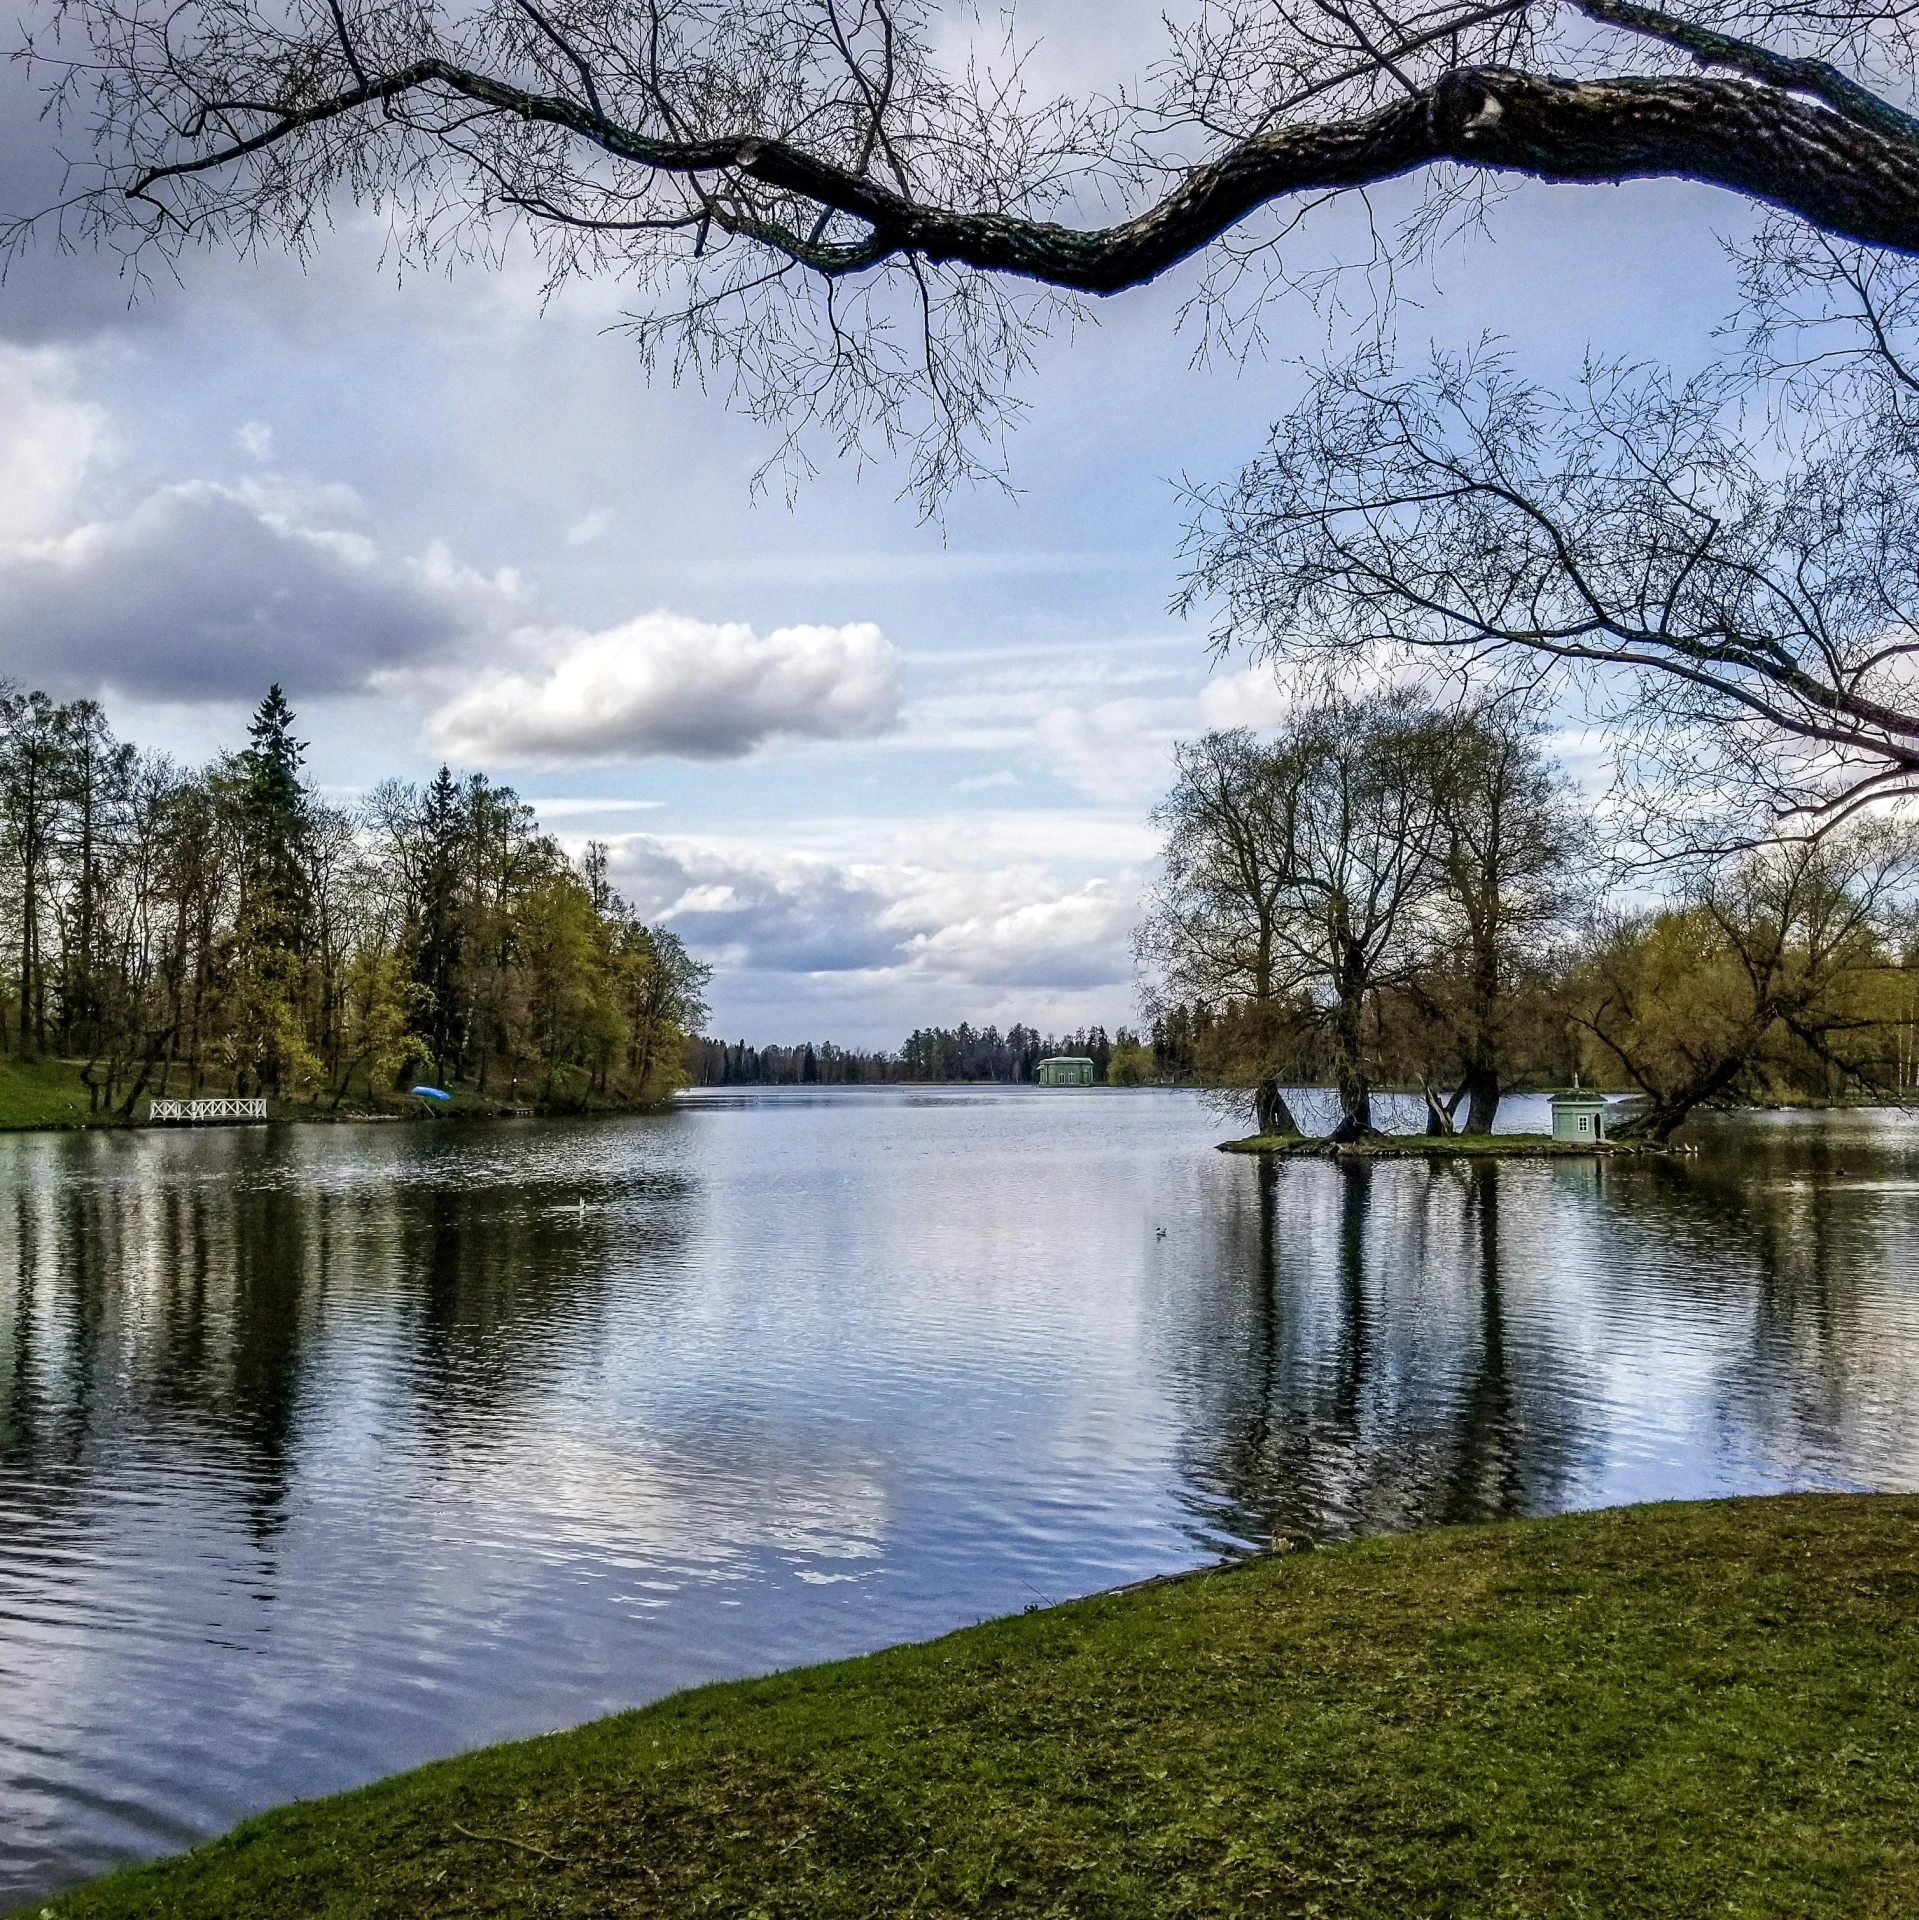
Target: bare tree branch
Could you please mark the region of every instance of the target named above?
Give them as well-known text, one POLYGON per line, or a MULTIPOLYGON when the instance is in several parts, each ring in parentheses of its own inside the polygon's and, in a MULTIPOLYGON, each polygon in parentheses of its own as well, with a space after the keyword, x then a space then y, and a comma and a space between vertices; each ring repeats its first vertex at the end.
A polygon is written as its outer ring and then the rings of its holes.
POLYGON ((1748 385, 1722 371, 1682 386, 1644 369, 1590 365, 1579 393, 1564 399, 1518 381, 1500 354, 1485 351, 1402 377, 1378 353, 1328 369, 1235 484, 1199 492, 1186 606, 1209 597, 1220 610, 1214 638, 1319 673, 1365 663, 1388 672, 1429 655, 1461 655, 1496 674, 1508 660, 1551 659, 1579 672, 1597 715, 1618 730, 1627 764, 1664 782, 1663 803, 1624 822, 1643 843, 1675 834, 1687 845, 1735 843, 1759 830, 1824 833, 1865 807, 1919 793, 1919 447, 1865 424, 1815 437, 1783 471, 1733 430, 1748 385))
POLYGON ((460 8, 363 0, 41 0, 23 51, 58 123, 86 138, 90 185, 0 231, 0 257, 39 229, 170 261, 198 244, 311 249, 348 202, 378 210, 409 260, 498 256, 511 232, 530 233, 554 281, 612 274, 634 289, 634 330, 683 377, 722 376, 752 414, 782 421, 794 394, 811 395, 795 433, 825 429, 839 452, 909 444, 922 500, 997 462, 1033 341, 1084 309, 1210 254, 1196 299, 1211 314, 1249 274, 1254 304, 1219 330, 1248 344, 1259 338, 1257 289, 1287 286, 1298 219, 1328 199, 1419 175, 1427 197, 1395 239, 1375 234, 1376 266, 1431 244, 1504 181, 1702 180, 1774 208, 1839 246, 1919 254, 1919 124, 1907 110, 1919 49, 1905 19, 1856 0, 1698 0, 1677 12, 1629 1, 1192 0, 1143 85, 1077 101, 1035 90, 1023 45, 984 46, 934 0, 474 0, 460 8), (834 281, 858 284, 852 301, 823 297, 834 281))

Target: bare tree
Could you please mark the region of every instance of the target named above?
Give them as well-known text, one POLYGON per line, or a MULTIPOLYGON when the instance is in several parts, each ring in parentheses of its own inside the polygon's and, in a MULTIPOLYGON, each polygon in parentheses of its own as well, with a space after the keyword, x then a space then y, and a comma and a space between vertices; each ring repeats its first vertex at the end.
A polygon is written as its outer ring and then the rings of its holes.
POLYGON ((1340 1095, 1339 1139, 1374 1133, 1371 1100, 1376 1061, 1369 1027, 1379 994, 1404 983, 1420 962, 1441 869, 1438 787, 1445 742, 1445 724, 1410 695, 1390 693, 1362 701, 1334 697, 1299 711, 1266 745, 1244 730, 1210 735, 1179 750, 1179 783, 1155 819, 1168 829, 1164 882, 1140 936, 1140 957, 1157 971, 1165 999, 1237 1004, 1257 1016, 1242 1035, 1262 1056, 1256 1084, 1263 1131, 1298 1131, 1279 1094, 1278 1073, 1309 1044, 1340 1095))
POLYGON ((843 447, 910 438, 924 497, 993 456, 1034 331, 1210 249, 1216 270, 1201 301, 1226 301, 1243 273, 1282 280, 1292 227, 1322 201, 1421 173, 1433 194, 1388 251, 1429 240, 1457 205, 1514 173, 1567 182, 1677 176, 1712 182, 1867 247, 1919 250, 1919 124, 1903 108, 1916 70, 1911 16, 1856 0, 1707 0, 1670 11, 1625 0, 1357 0, 1197 0, 1178 18, 1145 82, 1076 101, 1037 93, 1017 42, 996 46, 971 17, 928 0, 479 0, 461 9, 355 0, 193 0, 158 10, 131 0, 46 0, 27 48, 60 123, 80 133, 87 158, 67 200, 43 216, 60 230, 171 258, 203 242, 312 248, 344 199, 379 209, 410 259, 496 254, 514 226, 533 235, 554 279, 614 273, 637 289, 636 330, 682 374, 719 376, 762 419, 820 426, 843 447))
POLYGON ((58 867, 59 828, 70 782, 69 714, 41 691, 22 693, 0 682, 0 823, 18 913, 14 934, 18 987, 18 1047, 24 1057, 45 1053, 48 1044, 49 956, 56 919, 54 890, 58 867))
POLYGON ((1718 850, 1770 831, 1824 831, 1877 800, 1919 792, 1919 441, 1883 410, 1797 412, 1785 454, 1741 414, 1758 395, 1747 370, 1724 365, 1685 383, 1643 366, 1590 365, 1576 392, 1561 397, 1517 378, 1501 353, 1485 349, 1402 375, 1377 351, 1329 368, 1236 482, 1200 496, 1186 601, 1218 597, 1217 639, 1320 671, 1442 658, 1471 675, 1569 670, 1621 745, 1623 830, 1652 855, 1718 850))
POLYGON ((1191 998, 1204 1006, 1237 1006, 1233 1038, 1253 1091, 1256 1129, 1263 1135, 1297 1134, 1301 1130, 1280 1088, 1304 1012, 1292 969, 1283 965, 1281 914, 1291 879, 1294 815, 1299 799, 1298 769, 1244 728, 1211 733, 1175 748, 1176 779, 1172 792, 1153 812, 1154 824, 1166 831, 1161 881, 1136 936, 1136 953, 1148 981, 1149 1011, 1157 1012, 1191 998))
POLYGON ((1419 1038, 1405 1049, 1418 1063, 1433 1133, 1450 1133, 1464 1103, 1468 1133, 1491 1133, 1519 1045, 1515 1027, 1537 1009, 1539 987, 1581 892, 1579 865, 1592 839, 1562 773, 1547 759, 1537 721, 1520 702, 1477 701, 1434 725, 1435 885, 1422 964, 1403 983, 1409 1027, 1419 1038), (1442 1101, 1434 1084, 1436 1067, 1448 1071, 1453 1092, 1442 1101))
POLYGON ((1376 1132, 1370 1098, 1377 1064, 1367 1025, 1380 993, 1404 984, 1419 967, 1429 936, 1429 916, 1441 874, 1440 783, 1445 727, 1433 712, 1404 691, 1361 700, 1333 698, 1299 716, 1281 737, 1296 783, 1281 921, 1282 951, 1291 981, 1311 992, 1319 1008, 1322 1044, 1342 1115, 1333 1137, 1352 1141, 1376 1132))

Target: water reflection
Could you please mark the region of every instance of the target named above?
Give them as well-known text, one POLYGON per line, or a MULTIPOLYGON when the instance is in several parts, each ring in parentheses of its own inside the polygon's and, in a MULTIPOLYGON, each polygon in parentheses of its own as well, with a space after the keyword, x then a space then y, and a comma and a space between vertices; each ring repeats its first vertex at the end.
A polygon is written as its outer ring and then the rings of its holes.
POLYGON ((1801 1485, 1909 1485, 1919 1473, 1919 1432, 1910 1413, 1919 1376, 1919 1266, 1909 1249, 1919 1201, 1919 1130, 1896 1115, 1755 1116, 1696 1128, 1691 1157, 1600 1163, 1297 1162, 1263 1166, 1221 1217, 1211 1286, 1182 1332, 1195 1408, 1184 1454, 1196 1542, 1231 1553, 1292 1529, 1326 1535, 1493 1518, 1621 1499, 1801 1485))
POLYGON ((1185 1096, 976 1092, 722 1096, 660 1121, 571 1126, 371 1128, 0 1141, 0 1904, 217 1829, 253 1807, 342 1785, 477 1741, 571 1721, 702 1679, 852 1651, 1259 1544, 1282 1528, 1330 1536, 1642 1498, 1796 1484, 1915 1485, 1919 1128, 1891 1116, 1780 1117, 1704 1129, 1698 1156, 1670 1163, 1253 1162, 1212 1153, 1217 1124, 1185 1096))
POLYGON ((1197 1494, 1195 1539, 1217 1551, 1264 1545, 1275 1532, 1302 1530, 1319 1536, 1494 1518, 1558 1506, 1586 1445, 1579 1397, 1568 1393, 1554 1349, 1511 1351, 1501 1217, 1512 1169, 1489 1163, 1350 1163, 1266 1164, 1222 1222, 1223 1254, 1212 1263, 1213 1284, 1227 1295, 1200 1300, 1189 1349, 1210 1363, 1195 1387, 1200 1416, 1189 1428, 1188 1477, 1197 1494))

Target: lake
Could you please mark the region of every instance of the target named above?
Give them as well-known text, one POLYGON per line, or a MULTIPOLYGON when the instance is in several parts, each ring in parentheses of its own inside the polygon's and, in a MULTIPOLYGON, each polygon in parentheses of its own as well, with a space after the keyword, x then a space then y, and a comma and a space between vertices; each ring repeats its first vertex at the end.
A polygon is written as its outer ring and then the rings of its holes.
MULTIPOLYGON (((653 1120, 0 1136, 0 1906, 215 1833, 247 1813, 498 1738, 561 1726, 696 1682, 846 1654, 1264 1545, 1279 1528, 1325 1537, 1665 1497, 1812 1487, 1919 1488, 1919 1122, 1884 1114, 1747 1116, 1700 1127, 1696 1157, 1604 1163, 1260 1162, 1211 1150, 1231 1127, 1183 1092, 880 1089, 695 1095, 653 1120)), ((1515 1102, 1505 1123, 1543 1127, 1543 1102, 1515 1102)))

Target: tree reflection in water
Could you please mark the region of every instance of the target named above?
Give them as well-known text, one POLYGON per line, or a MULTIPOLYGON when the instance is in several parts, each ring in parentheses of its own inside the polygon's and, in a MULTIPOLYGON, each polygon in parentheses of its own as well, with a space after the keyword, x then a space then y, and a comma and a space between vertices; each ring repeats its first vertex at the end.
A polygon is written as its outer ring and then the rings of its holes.
POLYGON ((1811 1484, 1919 1485, 1919 1126, 1857 1116, 1745 1119, 1705 1130, 1699 1158, 1670 1162, 1251 1161, 1215 1154, 1216 1126, 1188 1095, 974 1091, 712 1099, 661 1122, 0 1139, 0 1907, 106 1865, 190 1842, 262 1803, 325 1791, 445 1751, 602 1712, 702 1679, 846 1653, 1263 1544, 1280 1528, 1328 1536, 1617 1502, 1811 1484))
POLYGON ((1702 1130, 1696 1157, 1632 1162, 1265 1161, 1241 1184, 1188 1300, 1184 1458, 1194 1538, 1215 1552, 1264 1547, 1278 1530, 1332 1538, 1374 1530, 1485 1520, 1622 1498, 1762 1484, 1880 1484, 1919 1476, 1919 1444, 1889 1412, 1915 1383, 1919 1354, 1900 1330, 1914 1265, 1897 1229, 1919 1187, 1911 1132, 1858 1114, 1722 1122, 1702 1130), (1631 1404, 1649 1430, 1622 1437, 1622 1411, 1631 1404))
POLYGON ((1516 1379, 1506 1331, 1501 1261, 1501 1168, 1493 1163, 1382 1163, 1351 1159, 1337 1163, 1263 1163, 1228 1231, 1232 1254, 1214 1263, 1214 1282, 1238 1289, 1242 1303, 1216 1302, 1218 1336, 1205 1344, 1218 1370, 1187 1441, 1198 1537, 1215 1551, 1263 1547, 1278 1530, 1333 1537, 1364 1531, 1495 1518, 1551 1506, 1583 1439, 1577 1399, 1558 1390, 1550 1355, 1530 1354, 1531 1369, 1516 1379))

